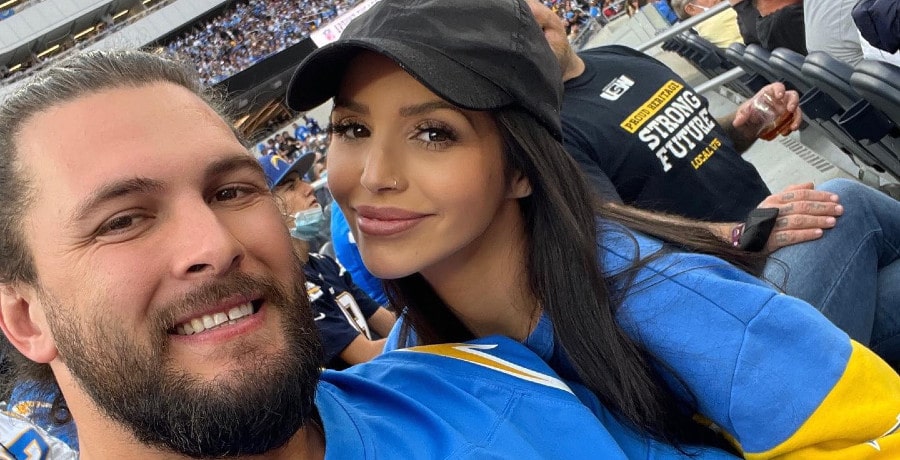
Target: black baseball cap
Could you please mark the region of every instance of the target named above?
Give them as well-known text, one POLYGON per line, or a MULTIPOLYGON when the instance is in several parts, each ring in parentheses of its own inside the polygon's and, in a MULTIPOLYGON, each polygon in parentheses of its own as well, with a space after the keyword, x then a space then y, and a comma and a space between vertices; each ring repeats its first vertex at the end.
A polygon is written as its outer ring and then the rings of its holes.
POLYGON ((304 111, 314 108, 335 96, 351 59, 364 49, 389 57, 436 95, 462 108, 472 110, 491 110, 515 105, 523 108, 540 122, 556 139, 561 139, 560 111, 563 87, 560 65, 524 0, 381 0, 369 10, 352 21, 338 40, 314 51, 298 67, 287 89, 287 104, 295 110, 304 111))

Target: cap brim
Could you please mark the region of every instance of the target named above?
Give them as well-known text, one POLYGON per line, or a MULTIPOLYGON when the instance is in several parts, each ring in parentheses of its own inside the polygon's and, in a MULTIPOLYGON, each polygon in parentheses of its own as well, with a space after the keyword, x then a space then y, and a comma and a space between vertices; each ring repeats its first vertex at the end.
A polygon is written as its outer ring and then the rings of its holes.
POLYGON ((293 172, 298 172, 302 178, 309 170, 312 166, 315 160, 315 153, 308 153, 295 160, 285 172, 281 174, 272 186, 273 188, 282 182, 287 176, 293 172))
POLYGON ((441 50, 418 43, 409 43, 386 39, 352 39, 332 43, 316 50, 300 63, 291 80, 286 97, 287 105, 296 111, 307 111, 320 105, 336 95, 350 61, 362 51, 371 51, 385 56, 392 60, 430 90, 442 98, 464 109, 487 110, 503 107, 513 102, 513 97, 489 80, 444 55, 441 50))

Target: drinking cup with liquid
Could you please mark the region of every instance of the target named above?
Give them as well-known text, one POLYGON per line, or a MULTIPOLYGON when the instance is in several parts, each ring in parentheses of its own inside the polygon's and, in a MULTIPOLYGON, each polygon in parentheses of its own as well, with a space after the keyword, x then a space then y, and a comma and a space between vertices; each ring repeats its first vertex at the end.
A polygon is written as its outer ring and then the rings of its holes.
POLYGON ((750 112, 747 124, 753 126, 759 126, 758 133, 758 138, 769 141, 774 139, 780 133, 786 129, 793 119, 792 113, 788 111, 784 105, 777 103, 772 95, 768 92, 764 92, 756 95, 751 101, 750 112))

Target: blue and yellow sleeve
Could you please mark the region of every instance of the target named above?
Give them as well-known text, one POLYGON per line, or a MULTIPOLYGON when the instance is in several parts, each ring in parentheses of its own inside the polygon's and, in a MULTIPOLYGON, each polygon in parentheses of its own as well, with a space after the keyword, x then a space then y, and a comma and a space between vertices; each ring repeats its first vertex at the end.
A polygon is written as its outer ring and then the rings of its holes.
POLYGON ((618 314, 623 328, 661 362, 660 372, 675 393, 697 408, 698 415, 718 427, 748 459, 900 459, 900 376, 873 352, 855 342, 811 306, 799 299, 780 294, 760 281, 720 260, 703 255, 667 254, 655 260, 639 274, 618 314))
POLYGON ((855 342, 851 342, 849 359, 843 373, 828 393, 807 419, 783 441, 769 449, 760 451, 744 451, 746 459, 757 460, 776 458, 828 459, 900 459, 900 379, 890 366, 865 347, 855 342))

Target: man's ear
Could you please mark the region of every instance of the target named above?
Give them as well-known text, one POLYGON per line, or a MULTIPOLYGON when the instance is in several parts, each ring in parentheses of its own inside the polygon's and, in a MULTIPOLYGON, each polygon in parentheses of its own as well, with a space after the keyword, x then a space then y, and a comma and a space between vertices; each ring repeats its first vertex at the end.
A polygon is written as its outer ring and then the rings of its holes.
POLYGON ((25 357, 39 363, 48 363, 57 357, 57 350, 46 320, 42 304, 38 301, 35 289, 28 286, 15 286, 7 284, 0 284, 0 328, 12 345, 18 349, 25 357))
POLYGON ((523 198, 531 195, 532 189, 529 179, 520 171, 516 171, 513 175, 512 181, 511 181, 507 195, 507 198, 516 199, 523 198))

